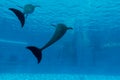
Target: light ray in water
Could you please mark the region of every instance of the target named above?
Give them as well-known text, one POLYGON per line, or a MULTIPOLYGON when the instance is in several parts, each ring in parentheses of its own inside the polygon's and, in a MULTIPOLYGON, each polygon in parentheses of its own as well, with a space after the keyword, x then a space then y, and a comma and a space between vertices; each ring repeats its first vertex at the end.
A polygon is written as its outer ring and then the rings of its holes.
POLYGON ((3 39, 0 39, 0 43, 7 43, 16 44, 27 45, 27 43, 26 42, 16 41, 3 39))

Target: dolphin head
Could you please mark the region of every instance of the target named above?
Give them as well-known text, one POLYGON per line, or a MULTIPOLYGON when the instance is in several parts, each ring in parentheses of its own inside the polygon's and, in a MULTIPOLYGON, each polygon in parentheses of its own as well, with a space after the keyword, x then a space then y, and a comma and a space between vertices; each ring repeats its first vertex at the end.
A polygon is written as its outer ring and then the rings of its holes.
POLYGON ((56 25, 55 24, 51 24, 51 26, 53 26, 63 30, 67 30, 72 29, 70 30, 74 29, 72 27, 68 27, 64 24, 62 23, 60 23, 56 25))
POLYGON ((61 28, 66 30, 73 29, 72 27, 67 27, 65 24, 59 23, 57 26, 61 28))

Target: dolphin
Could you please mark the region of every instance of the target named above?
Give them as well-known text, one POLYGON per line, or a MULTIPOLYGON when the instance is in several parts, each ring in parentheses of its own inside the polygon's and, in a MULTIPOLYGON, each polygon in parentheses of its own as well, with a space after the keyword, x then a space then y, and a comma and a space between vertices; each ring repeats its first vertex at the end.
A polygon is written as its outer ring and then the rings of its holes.
POLYGON ((56 29, 53 35, 49 41, 41 48, 38 48, 34 46, 31 46, 25 47, 30 50, 37 59, 38 63, 39 64, 42 58, 42 51, 47 48, 53 44, 61 38, 62 38, 64 34, 65 34, 67 30, 74 29, 72 27, 68 27, 64 24, 60 23, 56 25, 51 25, 54 26, 56 29))
POLYGON ((21 11, 14 8, 9 8, 9 11, 10 9, 13 13, 14 11, 14 13, 18 18, 22 26, 23 27, 25 23, 25 16, 27 19, 28 14, 29 14, 33 13, 36 7, 41 7, 37 5, 27 4, 23 7, 19 6, 17 6, 23 9, 23 12, 21 12, 21 11))

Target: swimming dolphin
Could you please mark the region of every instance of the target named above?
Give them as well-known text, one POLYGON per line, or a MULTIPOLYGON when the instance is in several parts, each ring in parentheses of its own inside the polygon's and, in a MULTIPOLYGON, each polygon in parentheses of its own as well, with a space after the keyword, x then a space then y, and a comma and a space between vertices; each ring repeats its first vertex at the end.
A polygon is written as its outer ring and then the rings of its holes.
POLYGON ((63 36, 66 32, 67 30, 72 29, 74 28, 68 27, 65 25, 61 23, 56 25, 51 25, 54 26, 56 29, 52 37, 42 48, 38 48, 34 46, 31 46, 25 47, 30 50, 37 59, 38 63, 39 64, 42 58, 42 51, 50 46, 57 41, 62 37, 63 37, 63 36))
POLYGON ((39 6, 35 5, 37 6, 31 4, 27 4, 23 7, 19 6, 17 6, 23 9, 23 12, 21 12, 21 11, 14 8, 9 8, 9 10, 10 10, 15 13, 15 14, 18 18, 21 23, 22 27, 24 26, 25 21, 25 17, 29 16, 27 15, 33 13, 36 7, 41 7, 39 6))

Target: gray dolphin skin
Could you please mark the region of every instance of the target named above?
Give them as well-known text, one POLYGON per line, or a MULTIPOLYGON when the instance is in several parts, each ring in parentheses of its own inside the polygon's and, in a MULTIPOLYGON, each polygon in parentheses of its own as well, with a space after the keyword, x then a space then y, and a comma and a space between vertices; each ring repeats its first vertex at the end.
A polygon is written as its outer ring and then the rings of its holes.
POLYGON ((52 37, 42 48, 38 48, 34 46, 31 46, 25 47, 30 50, 37 59, 38 63, 39 64, 42 58, 42 51, 50 46, 63 37, 67 30, 74 29, 72 27, 68 27, 64 24, 60 23, 56 25, 51 25, 54 26, 56 29, 52 37))
POLYGON ((26 16, 27 18, 28 14, 29 14, 33 13, 36 7, 41 7, 39 6, 30 4, 26 4, 23 8, 23 12, 26 16))
POLYGON ((32 12, 35 10, 35 6, 31 4, 28 4, 24 6, 23 11, 24 9, 23 13, 28 14, 34 13, 32 12))

